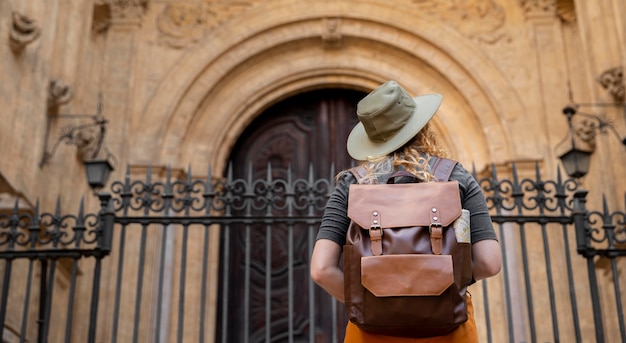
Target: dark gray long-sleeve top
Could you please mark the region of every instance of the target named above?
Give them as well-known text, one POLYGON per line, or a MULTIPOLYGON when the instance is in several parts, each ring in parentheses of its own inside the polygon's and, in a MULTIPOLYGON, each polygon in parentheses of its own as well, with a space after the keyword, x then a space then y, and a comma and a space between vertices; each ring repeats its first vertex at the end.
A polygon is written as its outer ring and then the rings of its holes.
MULTIPOLYGON (((470 213, 470 228, 471 242, 475 243, 482 240, 492 239, 497 240, 491 219, 484 196, 477 181, 460 163, 457 163, 449 179, 459 181, 462 208, 467 209, 470 213)), ((327 203, 322 219, 317 239, 328 239, 333 241, 341 246, 345 245, 346 239, 346 235, 350 220, 347 215, 349 185, 357 182, 355 177, 350 173, 345 173, 341 178, 337 184, 327 203)), ((403 182, 403 177, 397 180, 396 183, 403 182)), ((378 180, 383 183, 388 180, 378 180)))

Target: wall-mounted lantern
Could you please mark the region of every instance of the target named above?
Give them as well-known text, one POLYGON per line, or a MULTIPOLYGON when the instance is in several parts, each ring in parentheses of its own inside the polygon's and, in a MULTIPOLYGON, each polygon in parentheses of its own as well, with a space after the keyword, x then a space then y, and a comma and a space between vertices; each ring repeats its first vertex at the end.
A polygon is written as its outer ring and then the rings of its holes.
POLYGON ((108 180, 109 175, 114 169, 111 163, 106 159, 100 159, 96 160, 87 160, 83 161, 86 171, 87 181, 91 189, 95 190, 102 189, 106 184, 108 180))
POLYGON ((568 134, 566 138, 557 145, 556 150, 557 155, 561 161, 567 174, 571 177, 580 178, 586 175, 589 170, 590 158, 595 149, 595 138, 598 132, 602 134, 607 134, 610 130, 626 147, 626 139, 619 136, 612 123, 606 116, 580 112, 578 108, 585 107, 596 107, 600 106, 623 107, 626 115, 626 106, 623 104, 608 104, 601 103, 597 104, 574 104, 566 106, 563 110, 563 114, 567 117, 568 129, 568 134))

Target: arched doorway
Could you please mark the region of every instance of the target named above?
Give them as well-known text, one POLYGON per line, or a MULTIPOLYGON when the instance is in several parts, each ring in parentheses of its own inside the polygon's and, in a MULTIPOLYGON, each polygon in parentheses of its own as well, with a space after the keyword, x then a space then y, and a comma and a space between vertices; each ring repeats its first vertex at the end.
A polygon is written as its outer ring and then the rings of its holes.
MULTIPOLYGON (((228 337, 242 342, 246 336, 253 342, 266 341, 267 298, 271 299, 269 310, 271 314, 270 337, 273 342, 283 341, 287 332, 288 320, 292 320, 296 341, 309 341, 310 315, 314 312, 315 342, 331 342, 333 332, 342 340, 345 321, 343 309, 338 307, 336 322, 327 316, 319 314, 318 308, 327 313, 332 300, 316 285, 314 300, 308 299, 309 278, 308 273, 309 249, 313 236, 307 226, 298 224, 288 227, 284 224, 272 224, 254 223, 246 231, 243 226, 233 227, 228 236, 222 235, 222 246, 229 245, 229 289, 227 293, 229 307, 228 316, 228 337), (293 317, 289 319, 287 305, 290 297, 293 304, 293 317), (293 253, 290 277, 287 254, 290 248, 293 253), (246 298, 248 299, 247 312, 250 318, 247 323, 243 321, 246 298), (249 262, 246 261, 246 246, 251 243, 249 254, 249 262), (269 282, 271 296, 267 296, 268 286, 267 274, 272 276, 269 282), (249 266, 248 276, 244 275, 246 262, 249 266), (289 289, 289 278, 292 278, 292 290, 289 289), (309 305, 314 303, 312 312, 309 305)), ((343 89, 325 89, 305 93, 289 98, 267 109, 241 135, 230 156, 234 178, 266 179, 271 164, 271 178, 286 177, 289 168, 294 177, 306 178, 312 165, 315 178, 333 177, 332 172, 350 167, 352 162, 345 149, 345 142, 350 131, 357 121, 355 113, 357 103, 365 94, 361 92, 343 89)), ((220 297, 225 294, 221 289, 220 297)))

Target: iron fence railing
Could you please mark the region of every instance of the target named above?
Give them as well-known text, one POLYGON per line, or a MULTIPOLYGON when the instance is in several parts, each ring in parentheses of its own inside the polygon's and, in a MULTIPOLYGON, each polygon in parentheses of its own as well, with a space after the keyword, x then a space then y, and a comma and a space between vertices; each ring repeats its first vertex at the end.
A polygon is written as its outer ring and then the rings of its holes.
MULTIPOLYGON (((110 253, 114 213, 109 205, 110 195, 104 194, 100 196, 102 210, 98 213, 85 214, 83 201, 81 201, 77 215, 62 214, 58 199, 54 213, 40 212, 39 205, 35 205, 32 213, 21 211, 17 200, 11 213, 0 215, 0 260, 4 261, 2 268, 2 292, 0 296, 0 337, 4 337, 7 309, 11 300, 18 298, 9 296, 11 289, 19 288, 25 301, 12 308, 21 310, 21 317, 18 335, 21 342, 25 341, 31 325, 37 325, 37 342, 46 342, 50 328, 50 322, 55 291, 55 278, 61 262, 69 261, 69 290, 66 295, 67 303, 65 309, 65 336, 64 341, 69 342, 73 330, 76 299, 76 288, 79 271, 79 259, 92 256, 95 260, 90 308, 89 335, 92 342, 95 337, 95 326, 99 300, 99 281, 101 273, 101 260, 110 253), (12 275, 20 270, 14 270, 13 265, 20 260, 28 261, 25 281, 17 285, 11 285, 12 275), (38 296, 38 309, 31 309, 33 296, 38 296), (28 321, 32 312, 36 312, 36 323, 28 321)), ((12 315, 20 316, 16 309, 12 315)))
MULTIPOLYGON (((110 194, 100 194, 101 212, 86 215, 81 204, 77 215, 62 215, 58 204, 53 213, 40 213, 37 205, 31 213, 19 212, 17 204, 11 214, 0 214, 0 249, 1 273, 0 337, 8 314, 21 319, 16 335, 24 339, 37 324, 37 340, 44 343, 50 335, 52 301, 61 294, 54 287, 60 263, 68 272, 68 289, 63 296, 68 301, 63 319, 62 341, 143 342, 224 341, 258 342, 276 340, 341 341, 345 319, 341 306, 308 279, 308 263, 321 215, 334 183, 332 174, 325 178, 316 177, 312 166, 305 177, 295 177, 288 168, 280 169, 268 165, 262 176, 249 172, 245 178, 235 177, 230 167, 224 177, 215 177, 210 169, 205 178, 192 178, 190 169, 182 180, 174 178, 169 167, 164 177, 155 177, 149 167, 143 180, 132 179, 128 169, 123 180, 111 183, 110 194), (74 299, 80 273, 92 273, 88 317, 76 317, 83 302, 74 299), (24 260, 22 284, 17 285, 13 265, 18 260, 24 260), (80 260, 93 259, 93 264, 79 269, 80 260), (9 296, 16 289, 24 289, 19 298, 9 296)), ((488 342, 590 341, 594 335, 596 342, 626 341, 618 258, 626 254, 625 212, 610 210, 605 200, 602 211, 589 211, 586 207, 587 191, 581 190, 573 179, 563 179, 559 170, 555 180, 543 180, 537 164, 533 176, 520 178, 515 164, 505 179, 498 175, 494 165, 491 176, 480 179, 502 248, 504 268, 498 277, 480 282, 484 331, 488 342), (585 287, 581 287, 580 265, 586 265, 585 287), (607 262, 600 280, 597 269, 600 259, 607 262), (607 287, 611 288, 614 301, 607 305, 607 287), (493 301, 501 293, 502 306, 493 301), (588 318, 593 317, 593 327, 589 329, 588 318), (584 264, 576 256, 584 256, 584 264)))

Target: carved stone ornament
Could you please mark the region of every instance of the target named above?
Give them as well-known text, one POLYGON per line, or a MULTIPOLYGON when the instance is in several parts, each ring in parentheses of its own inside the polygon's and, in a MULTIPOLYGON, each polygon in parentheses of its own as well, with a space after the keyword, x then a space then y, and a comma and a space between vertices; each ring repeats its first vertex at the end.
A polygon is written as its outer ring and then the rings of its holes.
POLYGON ((595 150, 595 139, 597 130, 597 126, 595 121, 591 119, 587 118, 582 119, 577 121, 572 122, 572 127, 577 148, 581 150, 592 152, 595 150))
POLYGON ((336 48, 341 47, 342 43, 341 24, 341 18, 324 18, 322 21, 322 32, 321 36, 323 45, 326 48, 336 48))
POLYGON ((481 41, 492 43, 506 36, 497 30, 504 26, 506 19, 504 10, 495 0, 476 0, 454 1, 426 0, 413 0, 413 2, 418 8, 421 13, 428 16, 435 16, 471 38, 475 38, 481 41))
POLYGON ((66 84, 60 79, 52 79, 49 83, 48 93, 48 97, 47 101, 49 110, 56 108, 61 105, 69 102, 73 95, 73 91, 72 87, 66 84))
POLYGON ((171 4, 166 7, 164 11, 157 19, 157 27, 162 34, 159 37, 160 42, 177 49, 186 47, 199 41, 205 36, 207 29, 207 22, 208 12, 204 4, 171 4))
POLYGON ((37 25, 36 21, 24 15, 14 12, 12 14, 12 23, 9 35, 11 49, 16 52, 22 50, 27 45, 40 36, 40 29, 37 25))
POLYGON ((160 33, 159 42, 173 48, 179 49, 187 47, 203 39, 211 28, 215 27, 232 18, 250 7, 252 3, 245 1, 214 1, 206 0, 201 3, 175 3, 169 4, 159 16, 157 20, 157 27, 160 33))
POLYGON ((591 153, 595 151, 596 144, 595 140, 597 129, 596 123, 594 120, 587 118, 583 118, 579 120, 573 120, 571 130, 566 138, 557 145, 556 150, 557 155, 561 156, 575 148, 575 149, 591 153))
POLYGON ((626 99, 625 89, 625 85, 623 75, 623 67, 619 66, 607 70, 602 73, 597 79, 597 80, 613 97, 616 101, 622 102, 626 99))
POLYGON ((526 15, 529 16, 541 15, 554 16, 556 12, 557 4, 556 5, 557 0, 520 0, 520 3, 526 15))

